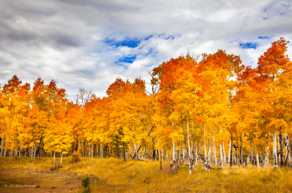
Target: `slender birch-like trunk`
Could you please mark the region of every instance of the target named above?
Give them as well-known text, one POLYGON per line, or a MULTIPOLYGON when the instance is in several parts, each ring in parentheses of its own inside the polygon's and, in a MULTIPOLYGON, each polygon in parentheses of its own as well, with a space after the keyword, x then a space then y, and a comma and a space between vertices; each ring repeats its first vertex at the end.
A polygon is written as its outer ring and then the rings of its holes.
POLYGON ((55 152, 53 152, 53 162, 55 168, 56 166, 56 161, 55 152))
POLYGON ((259 156, 258 152, 256 152, 256 163, 257 167, 260 167, 259 156))
POLYGON ((3 157, 6 157, 7 155, 7 150, 4 146, 3 157))
POLYGON ((246 159, 246 164, 249 165, 250 163, 250 155, 249 153, 246 159))
POLYGON ((0 156, 3 156, 4 148, 4 138, 1 138, 0 151, 0 156))
POLYGON ((207 162, 207 149, 205 141, 204 144, 204 161, 207 162))
POLYGON ((213 155, 214 165, 217 166, 217 151, 216 153, 217 149, 216 151, 216 145, 214 141, 213 148, 213 155))
POLYGON ((34 159, 34 151, 35 147, 32 147, 30 150, 30 155, 31 159, 34 159))
POLYGON ((241 135, 240 142, 240 148, 239 152, 240 150, 239 163, 242 164, 243 164, 243 140, 241 135))
POLYGON ((60 166, 62 166, 63 158, 63 153, 61 151, 60 155, 61 153, 60 158, 60 166))
POLYGON ((223 154, 223 148, 221 143, 219 146, 220 162, 221 167, 223 167, 224 163, 223 154))
POLYGON ((285 149, 284 164, 285 165, 287 166, 288 162, 289 154, 290 154, 289 149, 289 141, 288 134, 285 134, 284 141, 285 149))
POLYGON ((265 159, 265 164, 263 165, 268 166, 269 164, 269 149, 267 146, 266 150, 265 159))
POLYGON ((232 165, 232 142, 230 141, 229 145, 228 158, 228 162, 231 167, 232 165))
POLYGON ((207 157, 208 161, 208 164, 212 165, 211 164, 211 146, 209 142, 208 147, 208 159, 207 157))
POLYGON ((289 140, 289 136, 287 134, 287 164, 289 164, 291 160, 291 145, 289 140))
POLYGON ((192 172, 192 160, 191 151, 190 136, 190 128, 188 119, 186 124, 187 130, 187 138, 188 152, 189 169, 189 174, 193 173, 192 172))
MULTIPOLYGON (((33 151, 33 157, 35 160, 37 153, 37 151, 36 146, 33 151)), ((40 155, 39 154, 39 156, 40 156, 40 155)))
POLYGON ((185 148, 183 148, 182 151, 182 158, 181 158, 184 162, 185 158, 185 148))
POLYGON ((159 150, 158 154, 160 155, 158 155, 159 159, 160 170, 164 169, 163 168, 162 163, 162 152, 163 151, 159 150))
POLYGON ((277 166, 278 164, 278 159, 277 144, 277 135, 275 131, 273 138, 273 151, 274 165, 277 166))
POLYGON ((226 156, 225 147, 224 143, 222 143, 222 147, 223 157, 223 165, 225 165, 226 161, 226 156))
POLYGON ((217 165, 217 153, 215 140, 214 138, 213 145, 213 151, 214 163, 216 167, 217 165))
POLYGON ((102 142, 100 145, 100 152, 99 150, 100 154, 100 157, 103 158, 104 156, 104 148, 102 142))
POLYGON ((175 161, 176 161, 176 146, 174 140, 172 140, 172 160, 175 161))
POLYGON ((198 157, 198 145, 196 143, 195 148, 195 165, 197 165, 198 157))
POLYGON ((94 144, 91 144, 91 157, 95 156, 94 155, 94 144))
POLYGON ((279 136, 279 148, 280 162, 280 166, 283 166, 283 160, 284 162, 283 155, 283 137, 281 128, 280 127, 279 136))

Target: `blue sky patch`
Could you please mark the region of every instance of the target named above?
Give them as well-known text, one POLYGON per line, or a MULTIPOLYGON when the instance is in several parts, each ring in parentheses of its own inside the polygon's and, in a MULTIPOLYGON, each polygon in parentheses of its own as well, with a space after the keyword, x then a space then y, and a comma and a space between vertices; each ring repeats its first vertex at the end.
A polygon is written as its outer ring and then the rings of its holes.
POLYGON ((149 48, 145 54, 145 56, 153 56, 159 53, 153 48, 150 48, 150 50, 149 48))
POLYGON ((135 55, 126 55, 119 57, 116 61, 116 63, 120 64, 123 63, 128 63, 128 64, 132 63, 136 60, 137 56, 135 55))
POLYGON ((239 47, 243 49, 256 49, 257 47, 257 43, 255 42, 243 42, 239 44, 239 47))
POLYGON ((135 48, 139 46, 141 42, 141 40, 137 38, 126 38, 121 40, 117 40, 112 38, 106 38, 104 42, 108 45, 112 47, 116 47, 114 48, 120 47, 124 47, 135 48))
POLYGON ((146 41, 154 37, 154 35, 149 35, 145 37, 144 40, 146 41))
POLYGON ((170 35, 166 34, 159 34, 158 37, 166 40, 174 40, 176 38, 175 35, 171 35, 170 33, 170 35))
POLYGON ((104 43, 111 47, 115 48, 122 47, 136 48, 137 47, 141 44, 142 41, 147 41, 154 37, 157 37, 166 40, 173 40, 177 37, 175 35, 167 34, 162 34, 154 35, 156 34, 152 34, 148 35, 143 38, 139 38, 135 37, 131 38, 130 37, 126 37, 123 39, 108 38, 104 39, 104 43))
POLYGON ((262 35, 264 36, 259 36, 256 38, 263 40, 267 40, 271 38, 270 36, 262 35))

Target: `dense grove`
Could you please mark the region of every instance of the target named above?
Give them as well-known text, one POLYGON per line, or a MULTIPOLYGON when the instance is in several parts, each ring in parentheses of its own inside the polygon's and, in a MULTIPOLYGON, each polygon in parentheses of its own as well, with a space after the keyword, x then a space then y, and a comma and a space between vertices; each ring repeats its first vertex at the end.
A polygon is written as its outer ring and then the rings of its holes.
POLYGON ((256 68, 242 63, 238 56, 228 54, 221 50, 211 54, 203 54, 199 61, 189 56, 176 58, 164 63, 153 69, 151 83, 151 91, 146 92, 144 80, 137 79, 133 82, 118 79, 107 88, 107 96, 100 98, 83 91, 78 96, 77 100, 73 102, 66 98, 65 90, 58 87, 54 81, 47 84, 39 77, 31 87, 28 83, 22 83, 15 75, 0 89, 0 156, 22 157, 24 156, 33 158, 43 156, 63 157, 64 155, 100 157, 116 157, 122 159, 143 159, 172 160, 174 167, 182 163, 188 163, 190 173, 194 165, 201 161, 209 166, 240 165, 253 164, 259 166, 268 165, 285 166, 291 164, 292 110, 292 64, 286 53, 288 42, 282 38, 273 44, 259 59, 256 68))

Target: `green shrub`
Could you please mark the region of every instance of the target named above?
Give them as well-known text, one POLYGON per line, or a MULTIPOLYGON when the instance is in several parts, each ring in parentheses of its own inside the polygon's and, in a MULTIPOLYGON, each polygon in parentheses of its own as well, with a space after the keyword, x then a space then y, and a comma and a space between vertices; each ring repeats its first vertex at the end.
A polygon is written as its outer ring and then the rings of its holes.
POLYGON ((89 184, 90 180, 89 182, 89 178, 90 177, 86 176, 82 179, 83 193, 90 193, 89 184))

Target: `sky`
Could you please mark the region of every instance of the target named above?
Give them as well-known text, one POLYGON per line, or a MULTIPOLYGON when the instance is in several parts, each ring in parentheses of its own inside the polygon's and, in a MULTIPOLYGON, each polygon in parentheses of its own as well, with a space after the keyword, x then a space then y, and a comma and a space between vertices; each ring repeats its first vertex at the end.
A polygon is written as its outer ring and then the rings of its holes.
POLYGON ((223 49, 230 53, 240 55, 244 64, 252 66, 257 65, 257 58, 270 46, 272 41, 283 37, 290 41, 288 55, 292 55, 292 0, 160 0, 150 0, 144 1, 122 0, 0 0, 0 85, 5 84, 15 73, 22 81, 32 83, 39 77, 47 81, 54 79, 60 87, 65 88, 70 99, 74 99, 79 89, 83 88, 94 93, 98 96, 104 96, 107 88, 117 77, 130 80, 137 78, 143 78, 148 86, 152 68, 172 58, 189 54, 195 58, 200 58, 201 53, 212 53, 219 49, 223 49))

